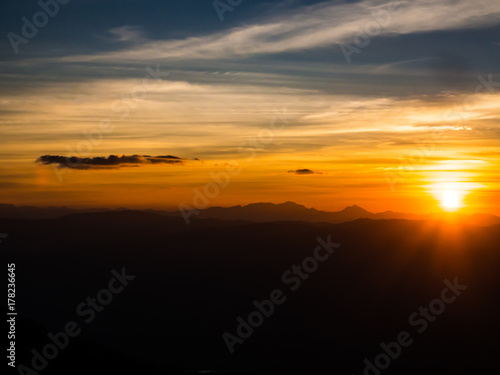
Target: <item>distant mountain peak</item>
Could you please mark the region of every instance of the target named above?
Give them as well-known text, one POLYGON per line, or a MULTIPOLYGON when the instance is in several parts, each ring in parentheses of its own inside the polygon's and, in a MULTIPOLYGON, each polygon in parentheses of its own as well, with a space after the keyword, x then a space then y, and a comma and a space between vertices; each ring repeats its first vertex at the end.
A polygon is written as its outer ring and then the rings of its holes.
POLYGON ((369 213, 368 211, 359 206, 355 204, 354 205, 348 206, 341 211, 342 212, 347 213, 345 212, 352 213, 369 213))
POLYGON ((272 209, 282 208, 289 209, 308 209, 304 206, 291 201, 286 201, 288 202, 279 203, 265 202, 255 203, 251 203, 247 205, 243 206, 235 206, 235 207, 244 208, 242 209, 249 208, 264 208, 264 207, 272 209))

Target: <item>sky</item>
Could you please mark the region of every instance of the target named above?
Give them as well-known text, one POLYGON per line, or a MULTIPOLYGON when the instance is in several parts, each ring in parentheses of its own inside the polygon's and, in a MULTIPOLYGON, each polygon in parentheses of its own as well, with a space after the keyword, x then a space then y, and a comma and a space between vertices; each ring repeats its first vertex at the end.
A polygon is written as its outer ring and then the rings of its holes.
POLYGON ((157 208, 228 206, 258 202, 294 202, 325 210, 338 210, 354 203, 374 212, 387 211, 425 213, 444 209, 500 214, 500 65, 500 4, 497 0, 335 1, 91 0, 8 1, 0 3, 0 32, 0 203, 43 206, 157 208))

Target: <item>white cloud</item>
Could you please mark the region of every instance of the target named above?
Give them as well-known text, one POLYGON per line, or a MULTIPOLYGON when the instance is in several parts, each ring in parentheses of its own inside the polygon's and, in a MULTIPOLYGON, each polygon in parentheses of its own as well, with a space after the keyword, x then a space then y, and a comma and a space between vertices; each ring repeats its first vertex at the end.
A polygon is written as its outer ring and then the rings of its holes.
MULTIPOLYGON (((343 4, 327 2, 294 10, 268 20, 264 23, 249 25, 206 36, 192 37, 181 40, 151 41, 120 51, 100 54, 65 57, 64 61, 107 61, 111 62, 165 60, 212 59, 243 57, 258 54, 269 54, 305 50, 345 43, 352 43, 360 30, 365 30, 370 25, 374 27, 376 17, 372 14, 383 12, 378 21, 383 26, 380 31, 372 33, 374 37, 381 35, 398 35, 436 31, 483 27, 500 23, 500 2, 496 0, 439 0, 395 1, 365 0, 357 3, 343 4), (391 5, 398 5, 396 12, 387 13, 391 5)), ((134 32, 127 28, 113 31, 120 39, 133 40, 134 32)))

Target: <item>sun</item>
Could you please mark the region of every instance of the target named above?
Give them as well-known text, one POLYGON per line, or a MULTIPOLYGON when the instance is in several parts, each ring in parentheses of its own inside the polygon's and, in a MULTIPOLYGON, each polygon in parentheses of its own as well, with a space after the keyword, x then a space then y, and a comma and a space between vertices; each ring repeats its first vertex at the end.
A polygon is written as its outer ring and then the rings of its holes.
POLYGON ((442 211, 449 212, 463 211, 464 212, 472 210, 469 206, 474 204, 476 192, 479 189, 487 187, 479 182, 473 181, 478 177, 470 172, 455 170, 450 170, 444 171, 440 170, 435 173, 430 173, 428 177, 428 184, 424 186, 429 194, 432 195, 442 211))
POLYGON ((465 207, 464 200, 467 195, 473 190, 474 184, 466 182, 453 182, 449 181, 447 182, 443 182, 437 183, 430 185, 430 189, 442 210, 449 212, 454 212, 459 210, 465 207))
POLYGON ((456 211, 463 207, 463 195, 461 191, 455 190, 442 190, 440 200, 441 204, 440 204, 443 209, 447 211, 452 212, 456 211))

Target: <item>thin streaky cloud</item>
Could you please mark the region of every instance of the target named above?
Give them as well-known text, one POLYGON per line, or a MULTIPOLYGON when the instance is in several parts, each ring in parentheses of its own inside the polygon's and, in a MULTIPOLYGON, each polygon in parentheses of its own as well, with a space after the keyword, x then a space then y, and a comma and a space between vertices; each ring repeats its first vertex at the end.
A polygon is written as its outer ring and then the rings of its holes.
MULTIPOLYGON (((354 42, 354 38, 369 24, 375 21, 374 12, 387 11, 389 2, 377 0, 367 0, 356 3, 340 4, 329 2, 301 8, 268 20, 267 22, 240 27, 206 36, 192 37, 182 40, 148 41, 120 51, 89 55, 64 56, 63 61, 72 62, 97 61, 104 62, 149 61, 157 59, 187 60, 192 59, 215 59, 244 57, 259 54, 272 54, 305 50, 354 42)), ((388 18, 381 18, 382 29, 376 36, 399 35, 450 30, 488 27, 500 23, 500 3, 496 0, 478 0, 473 2, 466 0, 424 0, 415 2, 401 1, 399 10, 388 18)))

